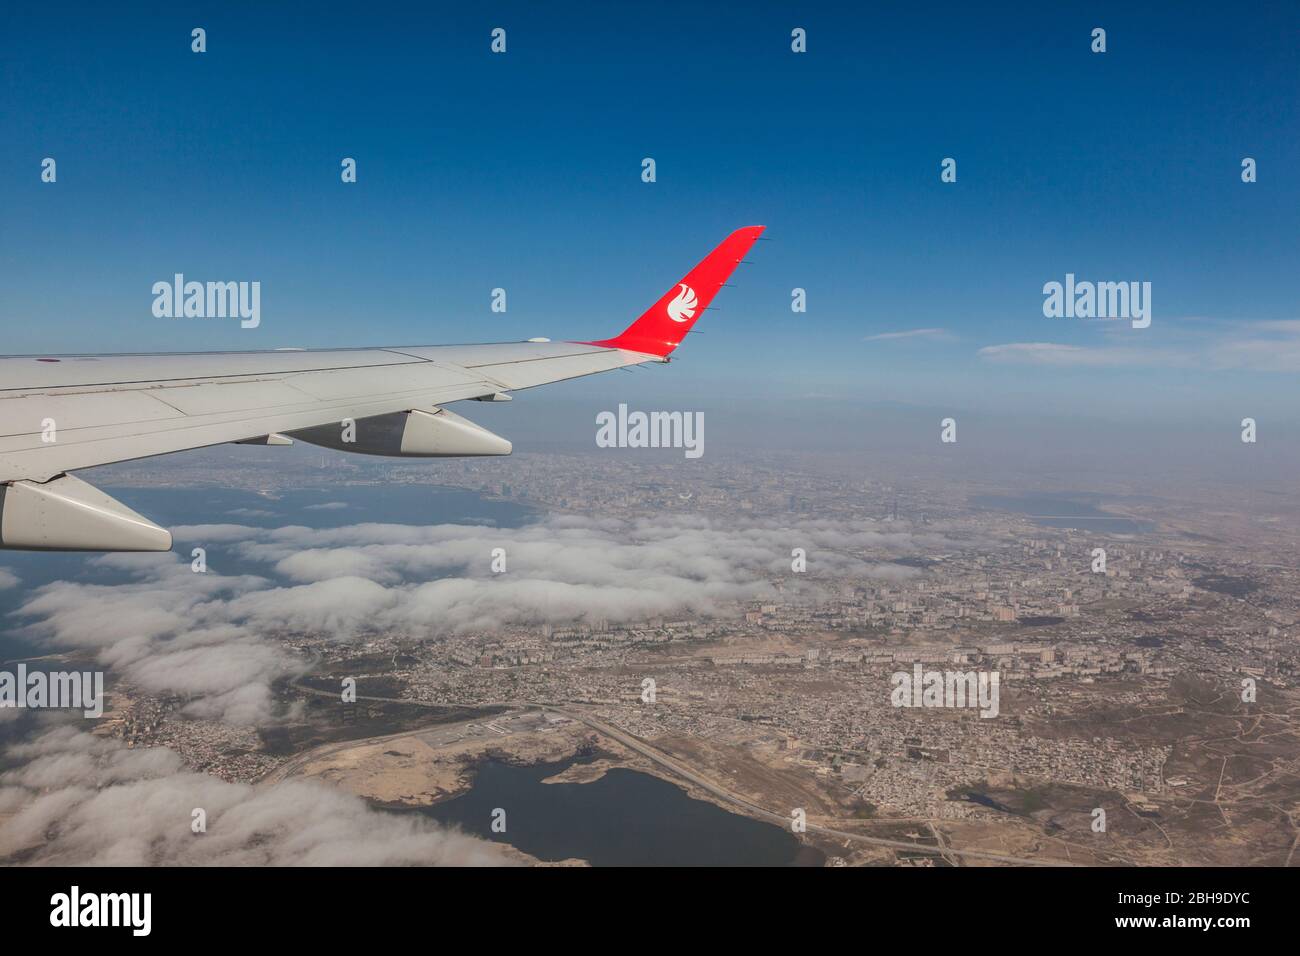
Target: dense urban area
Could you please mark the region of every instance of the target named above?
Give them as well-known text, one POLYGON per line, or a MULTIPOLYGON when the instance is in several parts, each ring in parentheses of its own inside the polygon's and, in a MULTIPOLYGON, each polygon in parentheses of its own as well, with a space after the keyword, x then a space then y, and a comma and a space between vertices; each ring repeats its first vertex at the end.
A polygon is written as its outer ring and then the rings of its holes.
MULTIPOLYGON (((126 704, 111 716, 111 731, 132 747, 171 746, 196 768, 236 781, 304 771, 334 779, 384 803, 435 803, 467 785, 471 770, 447 788, 383 798, 383 787, 307 762, 316 752, 437 722, 462 766, 489 754, 527 761, 529 737, 551 734, 682 785, 694 795, 765 820, 807 815, 801 835, 834 862, 978 863, 978 854, 1047 862, 1291 862, 1296 839, 1295 710, 1297 567, 1286 523, 1274 511, 1229 510, 1216 501, 1017 490, 1002 483, 967 487, 940 477, 864 478, 851 467, 791 468, 788 462, 747 460, 700 467, 685 479, 679 464, 596 455, 535 454, 504 462, 445 462, 436 481, 550 513, 596 513, 632 519, 675 512, 741 528, 757 516, 788 530, 789 550, 767 575, 765 596, 733 603, 718 613, 613 621, 597 616, 448 632, 375 632, 345 643, 329 633, 284 633, 276 639, 304 661, 301 675, 280 687, 286 712, 317 714, 301 723, 329 731, 297 734, 186 717, 183 701, 122 689, 126 704), (1000 693, 992 712, 972 697, 965 705, 897 706, 895 674, 996 675, 1000 693), (830 555, 800 536, 809 520, 875 530, 879 545, 830 555), (491 716, 532 713, 547 717, 507 733, 491 716), (357 699, 342 704, 340 687, 354 679, 357 699), (1109 814, 1109 826, 1096 828, 1098 807, 1109 814)), ((430 482, 426 466, 339 462, 322 462, 336 487, 430 482)), ((278 481, 274 469, 259 469, 248 487, 274 501, 278 481)), ((127 475, 148 485, 148 465, 127 475)))

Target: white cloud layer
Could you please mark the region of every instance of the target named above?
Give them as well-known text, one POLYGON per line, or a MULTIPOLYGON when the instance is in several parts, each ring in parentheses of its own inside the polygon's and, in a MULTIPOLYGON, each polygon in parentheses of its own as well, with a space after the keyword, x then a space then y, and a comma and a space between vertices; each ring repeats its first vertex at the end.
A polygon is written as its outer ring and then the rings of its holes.
POLYGON ((17 612, 26 633, 52 648, 86 650, 147 693, 185 695, 190 715, 256 725, 272 717, 272 682, 299 671, 304 663, 284 650, 275 635, 310 632, 345 641, 382 631, 425 638, 532 623, 602 619, 614 623, 639 621, 657 615, 714 616, 729 612, 737 602, 772 597, 774 577, 814 590, 819 572, 897 581, 922 573, 887 561, 889 556, 953 548, 955 543, 935 531, 915 534, 897 525, 820 521, 728 527, 689 517, 628 522, 559 516, 514 530, 483 526, 362 524, 330 529, 292 527, 261 529, 236 525, 191 526, 174 529, 178 542, 209 548, 208 573, 194 573, 181 555, 111 555, 94 560, 125 578, 111 585, 61 581, 39 587, 17 612), (791 548, 807 549, 808 575, 790 574, 791 548), (492 574, 492 551, 506 549, 507 573, 492 574))
POLYGON ((1108 331, 1112 339, 1100 345, 1077 345, 1047 342, 1017 342, 983 347, 975 353, 982 360, 1004 364, 1094 368, 1138 368, 1142 367, 1275 372, 1300 372, 1300 319, 1233 323, 1217 322, 1204 327, 1191 326, 1166 329, 1157 337, 1144 331, 1130 333, 1121 324, 1108 331))
POLYGON ((866 342, 880 342, 919 339, 933 341, 953 341, 956 337, 943 328, 920 328, 916 329, 880 333, 867 336, 862 340, 866 342))
POLYGON ((491 843, 439 827, 417 814, 389 814, 371 809, 359 798, 316 781, 292 780, 265 786, 232 783, 184 769, 178 755, 164 748, 134 750, 68 726, 48 731, 31 742, 9 748, 8 756, 18 764, 0 775, 0 858, 42 865, 182 865, 263 866, 500 865, 509 861, 491 843), (206 811, 206 833, 195 834, 191 827, 195 807, 206 811))

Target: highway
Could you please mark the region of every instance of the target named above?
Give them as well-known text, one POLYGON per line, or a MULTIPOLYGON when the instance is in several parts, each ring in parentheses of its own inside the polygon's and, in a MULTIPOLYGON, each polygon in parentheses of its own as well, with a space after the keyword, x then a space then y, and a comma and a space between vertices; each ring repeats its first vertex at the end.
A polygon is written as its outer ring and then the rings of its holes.
MULTIPOLYGON (((642 740, 592 717, 549 704, 538 704, 542 709, 568 717, 587 726, 596 732, 615 740, 721 800, 743 809, 748 814, 785 828, 791 826, 791 816, 778 814, 751 802, 676 762, 642 740)), ((955 855, 1020 865, 1043 866, 1071 866, 1076 865, 1065 861, 1045 861, 1014 857, 976 850, 964 850, 953 847, 942 847, 866 836, 808 822, 806 829, 832 837, 866 844, 940 856, 955 855)))
MULTIPOLYGON (((792 818, 760 806, 690 769, 643 740, 580 711, 567 709, 568 705, 527 701, 502 701, 473 705, 454 705, 458 709, 473 706, 541 709, 573 720, 645 757, 674 775, 700 788, 723 802, 739 808, 747 814, 785 828, 791 826, 792 818)), ((806 830, 838 839, 943 858, 953 856, 1024 866, 1078 866, 1065 860, 1041 860, 1004 855, 982 850, 965 850, 951 845, 937 846, 867 836, 809 822, 806 830)), ((444 709, 453 705, 358 694, 357 700, 406 704, 444 709)), ((316 758, 330 751, 358 744, 363 741, 349 741, 314 749, 310 754, 316 758)), ((295 680, 292 685, 299 691, 338 699, 339 693, 303 686, 295 680)), ((282 767, 268 775, 265 780, 282 779, 291 772, 282 767)), ((305 754, 289 762, 294 765, 304 762, 305 754)), ((404 736, 416 731, 409 731, 376 739, 404 736)))

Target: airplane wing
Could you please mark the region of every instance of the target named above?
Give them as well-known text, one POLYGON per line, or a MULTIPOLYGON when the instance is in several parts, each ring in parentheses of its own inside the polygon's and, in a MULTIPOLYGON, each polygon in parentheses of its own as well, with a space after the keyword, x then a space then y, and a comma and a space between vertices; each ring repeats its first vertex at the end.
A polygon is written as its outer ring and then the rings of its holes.
POLYGON ((292 350, 234 353, 0 357, 0 547, 45 550, 169 550, 171 534, 71 474, 76 469, 231 442, 286 443, 292 439, 368 454, 429 457, 510 454, 511 443, 441 407, 458 400, 507 400, 514 391, 642 363, 667 361, 764 229, 758 225, 735 231, 618 337, 590 343, 533 341, 514 343, 317 351, 292 350))

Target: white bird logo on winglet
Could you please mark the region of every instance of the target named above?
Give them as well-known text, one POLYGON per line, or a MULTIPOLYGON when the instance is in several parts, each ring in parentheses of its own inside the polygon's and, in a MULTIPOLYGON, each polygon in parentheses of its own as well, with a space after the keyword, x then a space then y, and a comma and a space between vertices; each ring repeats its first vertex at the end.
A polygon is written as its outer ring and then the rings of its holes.
POLYGON ((678 294, 667 306, 666 311, 669 318, 675 322, 682 323, 693 317, 697 306, 697 295, 690 287, 683 283, 678 294))

